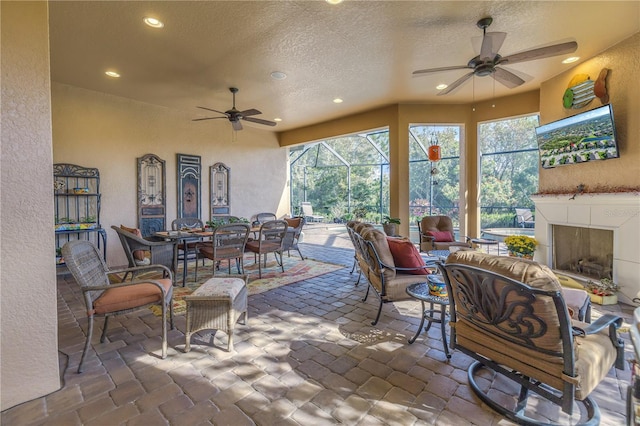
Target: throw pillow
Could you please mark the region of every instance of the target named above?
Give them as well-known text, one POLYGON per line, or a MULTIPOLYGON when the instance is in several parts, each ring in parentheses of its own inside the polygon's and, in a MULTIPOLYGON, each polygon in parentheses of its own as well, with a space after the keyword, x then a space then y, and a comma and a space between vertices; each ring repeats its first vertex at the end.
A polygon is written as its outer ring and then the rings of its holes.
MULTIPOLYGON (((393 257, 395 266, 402 268, 417 268, 425 266, 425 263, 415 245, 409 240, 405 238, 398 238, 388 237, 387 239, 390 251, 393 257)), ((426 268, 424 269, 417 269, 410 271, 402 271, 402 273, 407 273, 417 275, 427 275, 431 272, 426 268)))
POLYGON ((453 242, 454 240, 451 232, 447 231, 427 231, 426 235, 434 237, 436 242, 453 242))
MULTIPOLYGON (((134 250, 132 254, 133 254, 134 259, 138 262, 135 263, 141 264, 137 261, 141 261, 144 262, 145 260, 146 254, 144 250, 134 250)), ((140 238, 143 238, 140 230, 136 228, 130 228, 125 226, 121 224, 121 229, 122 229, 135 235, 140 238)))

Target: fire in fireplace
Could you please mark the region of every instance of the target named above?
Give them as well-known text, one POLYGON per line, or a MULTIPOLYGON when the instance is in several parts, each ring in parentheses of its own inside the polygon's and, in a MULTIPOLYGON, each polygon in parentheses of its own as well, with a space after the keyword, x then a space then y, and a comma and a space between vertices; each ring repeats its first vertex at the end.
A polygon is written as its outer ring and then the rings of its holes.
POLYGON ((552 225, 552 239, 553 243, 552 250, 553 268, 558 270, 580 275, 593 279, 612 278, 613 272, 613 231, 609 230, 559 225, 552 225))

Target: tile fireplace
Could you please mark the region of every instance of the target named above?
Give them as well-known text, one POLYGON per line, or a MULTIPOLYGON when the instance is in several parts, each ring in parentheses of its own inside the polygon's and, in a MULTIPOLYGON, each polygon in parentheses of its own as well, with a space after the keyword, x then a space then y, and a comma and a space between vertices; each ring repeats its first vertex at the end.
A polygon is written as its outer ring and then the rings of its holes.
POLYGON ((579 281, 596 280, 602 277, 612 278, 621 288, 618 294, 620 301, 631 304, 631 300, 640 293, 640 193, 621 193, 595 194, 585 193, 575 197, 571 194, 537 195, 531 197, 536 206, 535 223, 535 236, 539 243, 535 256, 535 260, 574 277, 579 281))

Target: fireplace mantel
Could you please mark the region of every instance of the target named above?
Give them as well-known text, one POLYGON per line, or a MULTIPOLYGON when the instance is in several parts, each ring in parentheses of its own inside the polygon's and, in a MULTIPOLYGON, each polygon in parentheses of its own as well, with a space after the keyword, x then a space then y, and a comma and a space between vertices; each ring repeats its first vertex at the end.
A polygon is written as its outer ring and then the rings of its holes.
POLYGON ((612 230, 614 234, 613 239, 613 278, 621 287, 618 298, 627 304, 640 293, 640 193, 592 193, 572 194, 534 195, 530 197, 536 205, 535 226, 535 236, 539 243, 534 260, 550 266, 552 262, 552 225, 561 225, 612 230))

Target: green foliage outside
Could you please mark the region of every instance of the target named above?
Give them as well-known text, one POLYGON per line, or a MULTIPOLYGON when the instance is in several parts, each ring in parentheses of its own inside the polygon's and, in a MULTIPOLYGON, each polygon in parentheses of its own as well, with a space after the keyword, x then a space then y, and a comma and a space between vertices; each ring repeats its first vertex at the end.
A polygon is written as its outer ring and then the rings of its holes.
MULTIPOLYGON (((356 219, 380 224, 384 217, 389 215, 389 199, 388 130, 359 135, 353 135, 295 148, 290 151, 292 214, 298 214, 301 201, 311 202, 315 214, 326 216, 326 220, 337 222, 356 219), (349 198, 349 181, 352 193, 349 198)), ((514 226, 515 208, 534 208, 529 196, 537 191, 539 162, 534 129, 538 122, 536 116, 480 124, 478 137, 481 153, 481 224, 482 228, 514 226)), ((410 222, 412 226, 425 215, 445 215, 452 218, 455 226, 459 226, 460 156, 460 127, 453 125, 418 125, 410 127, 409 153, 410 160, 409 169, 410 222), (429 162, 427 148, 437 139, 442 159, 437 162, 429 162)))

